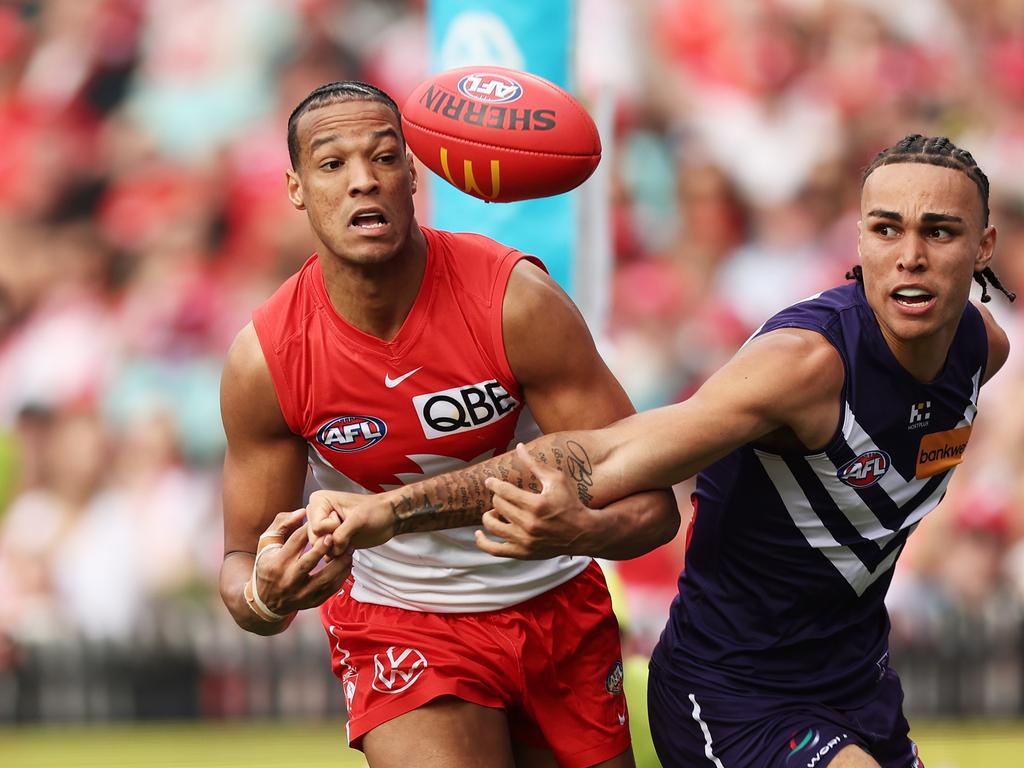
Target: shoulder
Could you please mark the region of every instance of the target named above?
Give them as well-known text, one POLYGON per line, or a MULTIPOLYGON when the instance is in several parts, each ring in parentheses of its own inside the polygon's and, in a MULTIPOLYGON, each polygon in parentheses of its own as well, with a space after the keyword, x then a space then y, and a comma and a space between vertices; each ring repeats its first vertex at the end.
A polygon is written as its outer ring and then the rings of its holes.
POLYGON ((753 378, 761 389, 767 402, 786 407, 799 407, 813 401, 830 401, 839 397, 844 385, 846 370, 838 349, 819 331, 804 328, 786 327, 770 331, 753 339, 740 350, 732 361, 740 374, 753 378))
POLYGON ((737 354, 737 358, 757 359, 774 368, 790 370, 797 375, 816 373, 841 381, 844 374, 842 359, 834 344, 818 330, 799 327, 781 327, 766 332, 752 339, 737 354))
POLYGON ((231 345, 227 354, 221 380, 221 409, 226 429, 230 436, 234 427, 245 424, 255 427, 266 427, 276 432, 285 424, 265 356, 253 324, 249 323, 238 334, 231 345))
POLYGON ((860 287, 855 284, 841 286, 816 294, 782 309, 763 324, 757 333, 763 333, 786 327, 793 327, 832 331, 841 318, 848 315, 852 317, 857 316, 858 309, 867 308, 860 287))
POLYGON ((226 367, 239 367, 250 371, 259 367, 266 368, 266 363, 261 345, 253 322, 250 322, 238 332, 229 348, 226 358, 226 367))
POLYGON ((1010 347, 1009 339, 1005 331, 998 323, 992 314, 985 306, 972 301, 971 304, 979 313, 983 322, 988 342, 988 351, 986 367, 982 382, 986 382, 1000 370, 1008 358, 1010 347))
MULTIPOLYGON (((509 275, 502 306, 503 320, 506 332, 520 328, 536 327, 551 323, 575 325, 583 323, 582 315, 567 294, 547 272, 529 259, 523 258, 516 262, 509 275)), ((552 332, 556 332, 558 328, 552 328, 552 332)))
POLYGON ((575 382, 588 377, 605 380, 605 367, 598 354, 593 339, 580 311, 558 283, 536 264, 525 259, 515 264, 509 277, 502 305, 502 332, 504 345, 512 374, 521 385, 527 388, 550 381, 575 382))

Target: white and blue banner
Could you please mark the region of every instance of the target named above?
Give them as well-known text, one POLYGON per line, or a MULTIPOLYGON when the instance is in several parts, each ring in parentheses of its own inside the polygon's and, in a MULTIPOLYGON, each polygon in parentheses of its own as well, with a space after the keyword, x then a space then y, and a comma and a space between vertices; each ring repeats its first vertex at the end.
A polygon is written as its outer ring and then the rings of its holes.
MULTIPOLYGON (((462 66, 490 64, 532 72, 573 93, 571 77, 573 22, 573 0, 429 0, 428 17, 431 52, 431 74, 462 66)), ((487 203, 465 193, 430 173, 431 223, 440 229, 477 232, 541 258, 551 274, 570 295, 574 295, 574 256, 577 250, 578 210, 577 191, 551 197, 510 203, 487 203)))

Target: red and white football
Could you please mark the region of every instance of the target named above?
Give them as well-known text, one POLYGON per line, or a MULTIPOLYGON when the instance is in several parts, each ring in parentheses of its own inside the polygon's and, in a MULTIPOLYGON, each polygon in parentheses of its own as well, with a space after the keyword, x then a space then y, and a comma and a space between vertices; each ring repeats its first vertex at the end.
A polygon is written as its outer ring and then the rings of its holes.
POLYGON ((573 189, 588 178, 601 160, 600 136, 590 115, 570 94, 549 81, 529 73, 496 66, 483 65, 449 70, 432 76, 416 87, 404 104, 402 124, 409 147, 427 167, 464 192, 489 202, 505 202, 556 195, 573 189))

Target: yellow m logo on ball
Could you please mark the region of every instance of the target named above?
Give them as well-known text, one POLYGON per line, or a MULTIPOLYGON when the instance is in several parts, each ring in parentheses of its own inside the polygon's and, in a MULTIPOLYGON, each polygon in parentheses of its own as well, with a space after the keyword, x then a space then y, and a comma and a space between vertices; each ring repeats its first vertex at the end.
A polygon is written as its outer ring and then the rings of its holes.
MULTIPOLYGON (((473 169, 473 162, 467 159, 463 161, 464 181, 463 191, 471 195, 488 199, 496 199, 500 191, 500 162, 495 159, 490 160, 491 194, 485 193, 477 184, 473 169)), ((454 179, 449 168, 448 151, 443 145, 440 149, 440 158, 442 169, 447 180, 456 187, 460 186, 454 179)))

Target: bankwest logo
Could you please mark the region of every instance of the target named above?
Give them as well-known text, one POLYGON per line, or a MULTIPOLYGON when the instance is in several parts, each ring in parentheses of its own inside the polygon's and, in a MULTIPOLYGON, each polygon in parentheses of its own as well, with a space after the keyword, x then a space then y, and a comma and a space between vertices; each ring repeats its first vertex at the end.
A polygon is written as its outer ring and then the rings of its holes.
POLYGON ((405 690, 411 686, 428 666, 427 660, 417 649, 411 648, 399 649, 391 645, 384 654, 375 654, 374 658, 375 674, 372 684, 373 689, 381 693, 394 694, 405 690))
POLYGON ((499 420, 515 409, 520 404, 494 379, 484 382, 453 388, 438 392, 416 396, 412 399, 426 439, 435 439, 480 428, 499 420))
POLYGON ((971 425, 936 433, 927 434, 922 437, 918 451, 915 475, 917 479, 922 479, 939 474, 961 463, 971 432, 971 425))

